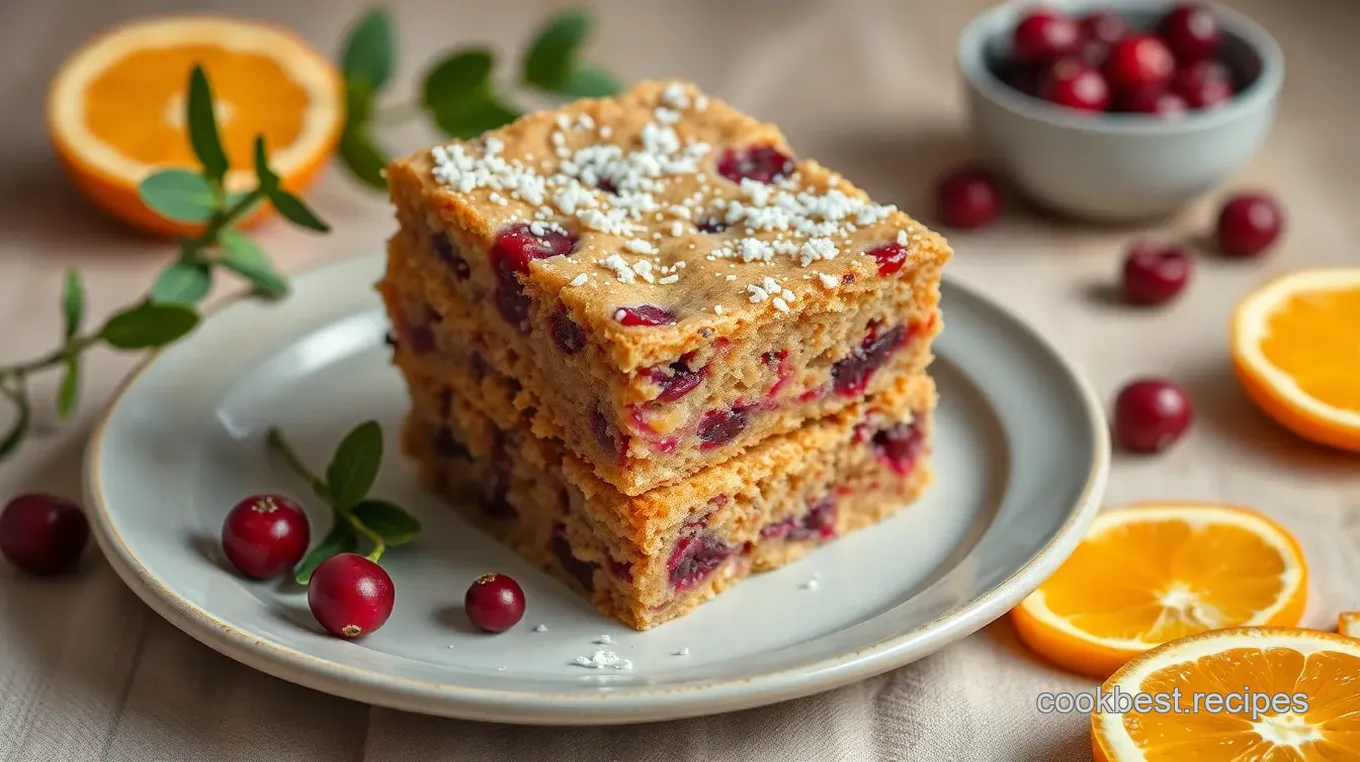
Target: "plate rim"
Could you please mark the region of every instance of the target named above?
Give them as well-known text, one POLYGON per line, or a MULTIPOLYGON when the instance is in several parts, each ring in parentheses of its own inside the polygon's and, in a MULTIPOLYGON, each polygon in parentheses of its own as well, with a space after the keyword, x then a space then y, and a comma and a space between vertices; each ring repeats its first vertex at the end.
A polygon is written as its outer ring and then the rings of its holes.
MULTIPOLYGON (((988 306, 1033 340, 1077 391, 1094 446, 1092 462, 1080 494, 1056 534, 1021 567, 957 609, 884 640, 811 663, 746 678, 716 680, 682 687, 639 687, 624 694, 503 691, 410 679, 343 664, 249 635, 209 611, 177 595, 143 564, 118 534, 100 484, 100 461, 104 438, 114 414, 138 380, 170 347, 156 348, 134 366, 122 380, 97 419, 84 452, 83 491, 96 542, 120 579, 154 612, 192 638, 239 663, 285 681, 347 699, 409 712, 468 720, 533 725, 617 725, 692 718, 748 709, 814 695, 874 677, 915 661, 977 631, 1006 614, 1071 555, 1097 513, 1108 479, 1111 461, 1109 433, 1102 406, 1083 375, 1052 342, 1004 304, 949 276, 946 285, 988 306)), ((294 281, 381 255, 365 254, 321 262, 290 274, 294 281)), ((201 311, 203 321, 251 297, 248 290, 221 298, 201 311)))

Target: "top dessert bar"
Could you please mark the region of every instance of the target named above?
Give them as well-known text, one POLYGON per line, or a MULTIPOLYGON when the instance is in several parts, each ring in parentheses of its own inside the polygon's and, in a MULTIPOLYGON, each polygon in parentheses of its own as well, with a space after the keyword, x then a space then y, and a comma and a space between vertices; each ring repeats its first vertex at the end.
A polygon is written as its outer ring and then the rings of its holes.
POLYGON ((577 101, 558 110, 529 115, 477 139, 441 145, 394 162, 386 171, 401 228, 390 245, 388 274, 380 285, 402 340, 432 377, 443 379, 472 401, 489 372, 518 388, 517 402, 536 435, 561 439, 605 481, 632 496, 728 458, 768 436, 789 431, 887 387, 893 377, 923 372, 930 358, 929 341, 938 332, 939 270, 951 254, 945 240, 892 206, 876 204, 847 181, 811 160, 797 159, 781 133, 682 82, 646 82, 615 98, 577 101))

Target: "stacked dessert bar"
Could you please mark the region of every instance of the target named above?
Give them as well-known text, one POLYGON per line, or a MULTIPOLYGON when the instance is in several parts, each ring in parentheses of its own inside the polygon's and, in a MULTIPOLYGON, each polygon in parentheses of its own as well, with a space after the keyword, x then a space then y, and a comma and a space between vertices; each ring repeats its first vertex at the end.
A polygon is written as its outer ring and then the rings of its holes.
POLYGON ((951 253, 944 240, 892 206, 881 205, 812 160, 796 160, 781 133, 682 83, 643 83, 617 98, 580 101, 552 112, 532 114, 474 140, 447 144, 395 161, 386 172, 401 228, 389 242, 387 273, 379 285, 395 330, 394 358, 413 399, 402 440, 426 482, 506 544, 630 626, 643 630, 683 614, 752 572, 777 567, 848 531, 873 524, 914 499, 929 481, 927 454, 935 389, 925 372, 939 321, 939 271, 951 253))

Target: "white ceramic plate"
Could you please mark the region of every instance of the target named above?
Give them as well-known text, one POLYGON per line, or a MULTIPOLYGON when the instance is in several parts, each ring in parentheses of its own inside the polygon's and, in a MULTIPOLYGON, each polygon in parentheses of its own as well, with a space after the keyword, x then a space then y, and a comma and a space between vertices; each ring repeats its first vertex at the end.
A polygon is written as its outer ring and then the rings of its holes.
MULTIPOLYGON (((133 374, 97 429, 87 457, 86 489, 98 541, 115 569, 148 605, 188 634, 236 660, 286 680, 356 700, 419 712, 482 720, 552 724, 601 724, 659 720, 732 711, 812 694, 890 670, 940 649, 1005 613, 1067 558, 1095 513, 1108 469, 1108 440, 1099 405, 1082 381, 1049 345, 1000 308, 956 284, 944 288, 945 320, 934 371, 940 388, 935 484, 920 503, 876 528, 846 537, 781 570, 751 578, 682 619, 641 634, 605 618, 562 586, 498 546, 417 487, 411 466, 398 455, 394 434, 408 400, 383 344, 387 321, 371 285, 381 276, 381 257, 336 263, 297 278, 293 295, 277 306, 242 300, 220 310, 189 338, 156 356, 133 374), (236 576, 221 560, 218 532, 227 510, 246 494, 270 490, 307 498, 306 487, 265 456, 262 434, 270 424, 281 426, 317 470, 349 427, 371 416, 383 423, 389 450, 375 493, 411 507, 426 525, 422 538, 383 557, 398 587, 396 610, 383 629, 356 643, 326 637, 312 621, 302 591, 288 583, 253 583, 236 576), (470 581, 489 570, 509 573, 523 585, 529 605, 524 621, 510 632, 492 636, 471 631, 460 608, 470 581), (632 671, 584 669, 572 660, 593 653, 604 634, 632 671)), ((314 528, 327 526, 324 508, 311 504, 314 528)))

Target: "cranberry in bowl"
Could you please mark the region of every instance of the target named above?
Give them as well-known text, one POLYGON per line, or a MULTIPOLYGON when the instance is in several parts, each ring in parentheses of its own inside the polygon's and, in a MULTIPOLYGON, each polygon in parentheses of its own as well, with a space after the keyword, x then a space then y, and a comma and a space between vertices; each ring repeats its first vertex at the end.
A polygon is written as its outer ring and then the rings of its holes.
POLYGON ((970 124, 997 168, 1038 204, 1074 218, 1104 221, 1136 221, 1168 214, 1218 185, 1249 160, 1264 141, 1273 122, 1284 73, 1284 59, 1277 43, 1262 27, 1240 14, 1213 4, 1134 0, 1076 0, 1060 4, 1012 0, 978 15, 960 35, 956 58, 966 84, 970 124))

